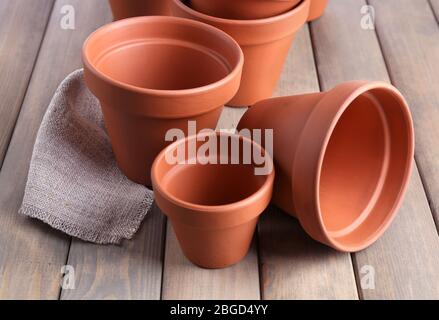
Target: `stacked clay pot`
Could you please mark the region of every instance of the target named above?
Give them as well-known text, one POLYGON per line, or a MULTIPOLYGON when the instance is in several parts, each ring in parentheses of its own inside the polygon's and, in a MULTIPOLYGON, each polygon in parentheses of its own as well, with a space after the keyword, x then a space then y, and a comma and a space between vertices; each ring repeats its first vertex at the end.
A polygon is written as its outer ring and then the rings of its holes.
MULTIPOLYGON (((260 19, 275 16, 287 12, 299 4, 303 0, 207 0, 190 0, 190 4, 192 8, 205 14, 228 19, 235 19, 239 20, 246 19, 260 19)), ((171 15, 170 4, 172 0, 109 0, 110 6, 113 14, 114 20, 119 20, 131 17, 155 15, 171 15)), ((323 13, 329 0, 311 0, 308 21, 314 20, 320 17, 323 13)))
MULTIPOLYGON (((246 19, 250 20, 267 18, 282 14, 296 7, 302 0, 219 0, 190 0, 189 5, 195 10, 205 14, 226 19, 231 19, 242 20, 246 19)), ((308 21, 312 21, 322 16, 328 3, 328 0, 311 0, 308 21)))
POLYGON ((170 0, 109 0, 114 19, 115 20, 119 20, 127 18, 140 16, 163 15, 170 15, 170 0))
POLYGON ((205 14, 225 19, 248 20, 268 18, 274 16, 284 13, 292 9, 303 0, 224 0, 220 1, 216 0, 190 0, 190 6, 195 10, 205 14))
MULTIPOLYGON (((172 0, 172 11, 175 16, 197 20, 211 25, 224 31, 233 37, 239 44, 243 50, 245 59, 241 84, 238 92, 235 96, 227 105, 236 107, 249 106, 261 100, 271 97, 278 81, 286 58, 296 33, 306 22, 308 18, 311 0, 304 0, 294 6, 295 1, 262 1, 262 3, 274 4, 287 2, 292 8, 283 13, 260 19, 230 19, 206 14, 193 8, 191 1, 183 0, 172 0)), ((234 5, 240 4, 240 1, 217 1, 217 5, 222 4, 222 9, 230 9, 234 5)), ((211 12, 212 8, 207 6, 212 1, 196 1, 195 4, 200 6, 204 5, 204 11, 211 12)), ((243 1, 249 8, 252 3, 259 3, 259 1, 243 1)), ((220 15, 224 14, 225 10, 221 10, 220 15)))

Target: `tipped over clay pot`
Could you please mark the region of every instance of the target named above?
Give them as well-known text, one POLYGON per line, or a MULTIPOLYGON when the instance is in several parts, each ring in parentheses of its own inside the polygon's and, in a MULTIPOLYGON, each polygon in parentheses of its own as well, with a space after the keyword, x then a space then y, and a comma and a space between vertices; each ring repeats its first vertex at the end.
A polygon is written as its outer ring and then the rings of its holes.
POLYGON ((188 120, 196 121, 197 129, 215 128, 223 106, 238 90, 243 62, 243 54, 238 44, 229 36, 220 30, 199 22, 173 17, 137 17, 114 22, 99 29, 86 40, 83 49, 84 74, 87 85, 100 102, 105 122, 118 165, 127 177, 138 183, 150 186, 150 168, 155 157, 169 142, 165 141, 165 135, 169 129, 180 129, 187 134, 188 120))
POLYGON ((170 15, 170 0, 109 0, 110 5, 113 13, 114 20, 119 20, 127 18, 140 16, 163 15, 170 15))
POLYGON ((195 10, 211 16, 228 19, 236 19, 240 20, 247 19, 260 19, 275 16, 289 11, 303 0, 224 0, 220 1, 216 0, 190 0, 190 6, 195 10))
POLYGON ((290 47, 297 31, 308 19, 310 0, 305 0, 293 9, 283 14, 264 19, 252 20, 238 20, 226 19, 210 16, 194 10, 190 7, 187 1, 181 0, 173 0, 172 5, 172 10, 174 15, 201 21, 216 27, 224 31, 233 37, 240 45, 244 53, 245 61, 240 89, 236 95, 228 104, 230 106, 249 106, 261 100, 271 96, 277 84, 283 66, 290 47))
POLYGON ((354 81, 341 84, 328 92, 270 99, 258 103, 246 113, 239 124, 238 129, 272 128, 274 137, 273 152, 277 175, 274 189, 273 202, 285 211, 299 219, 301 224, 310 236, 319 241, 340 251, 353 252, 366 248, 380 237, 390 224, 400 205, 407 187, 412 167, 414 147, 414 137, 412 121, 408 106, 402 95, 393 87, 387 83, 354 81))
POLYGON ((321 17, 323 15, 328 3, 328 0, 311 0, 311 4, 310 5, 308 21, 312 21, 317 19, 321 17))
POLYGON ((192 136, 177 141, 163 150, 156 159, 152 168, 152 178, 155 197, 158 206, 169 218, 184 254, 192 263, 205 268, 222 268, 235 264, 245 257, 249 249, 259 217, 268 205, 271 198, 274 179, 274 171, 272 159, 257 143, 236 134, 210 132, 192 136), (252 161, 244 162, 244 150, 251 150, 260 154, 265 154, 265 165, 270 169, 262 174, 254 170, 261 167, 252 161), (213 142, 213 152, 206 152, 205 141, 213 142), (171 161, 180 151, 182 155, 179 162, 171 161), (231 152, 233 146, 237 146, 238 154, 231 152), (206 162, 213 155, 216 161, 206 162), (191 147, 194 153, 190 153, 191 147))

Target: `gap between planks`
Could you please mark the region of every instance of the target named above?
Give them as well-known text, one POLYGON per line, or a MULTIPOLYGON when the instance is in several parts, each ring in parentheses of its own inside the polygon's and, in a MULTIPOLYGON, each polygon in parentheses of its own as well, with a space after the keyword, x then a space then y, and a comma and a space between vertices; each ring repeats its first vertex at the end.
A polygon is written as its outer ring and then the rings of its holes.
POLYGON ((22 0, 10 1, 8 0, 0 2, 0 42, 1 46, 0 51, 0 57, 2 72, 0 79, 0 97, 2 97, 0 104, 0 171, 14 129, 35 64, 47 26, 54 3, 54 0, 46 0, 42 1, 34 0, 22 0))

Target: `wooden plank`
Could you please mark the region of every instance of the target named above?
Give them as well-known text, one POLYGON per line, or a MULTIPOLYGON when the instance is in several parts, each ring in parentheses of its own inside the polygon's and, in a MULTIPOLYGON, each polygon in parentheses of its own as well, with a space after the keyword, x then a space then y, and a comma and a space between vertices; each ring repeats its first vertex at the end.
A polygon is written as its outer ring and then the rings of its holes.
POLYGON ((37 221, 26 218, 17 213, 21 203, 30 159, 36 134, 45 111, 56 88, 66 75, 81 65, 81 51, 82 43, 88 34, 109 19, 107 12, 106 2, 99 0, 88 1, 74 0, 62 0, 56 2, 48 27, 11 141, 0 175, 0 244, 0 298, 40 299, 58 299, 60 290, 61 268, 66 262, 70 238, 37 221), (60 27, 61 9, 66 4, 73 5, 76 10, 76 30, 65 30, 60 27))
MULTIPOLYGON (((360 296, 365 299, 393 298, 398 299, 425 298, 439 298, 439 240, 416 166, 413 175, 405 201, 395 221, 384 236, 373 246, 353 256, 358 280, 361 282, 361 270, 365 265, 375 268, 375 290, 360 289, 360 296)), ((362 28, 360 22, 362 17, 359 9, 367 3, 363 0, 345 0, 342 6, 334 1, 330 2, 326 15, 312 26, 313 43, 316 50, 317 65, 322 87, 326 90, 343 81, 354 79, 379 80, 390 81, 375 31, 362 28)), ((427 14, 419 11, 418 6, 426 5, 425 1, 391 1, 370 1, 376 10, 377 25, 386 35, 386 40, 382 44, 393 48, 384 48, 387 63, 391 65, 392 79, 409 100, 413 114, 419 118, 421 108, 427 114, 423 117, 436 117, 427 108, 436 104, 422 100, 424 94, 437 90, 437 81, 424 82, 420 73, 427 77, 439 74, 432 65, 430 70, 417 71, 417 63, 422 64, 431 57, 426 47, 421 51, 410 30, 422 30, 420 42, 428 40, 428 44, 438 47, 437 26, 431 23, 432 11, 427 27, 419 25, 422 18, 427 18, 427 14), (399 80, 407 69, 406 82, 399 80), (423 83, 426 87, 420 87, 418 83, 423 83), (436 37, 434 41, 429 35, 436 37), (404 57, 412 57, 411 61, 404 57), (409 85, 414 88, 408 90, 409 85)), ((418 138, 432 142, 426 134, 428 127, 417 120, 416 127, 418 138)), ((437 148, 430 142, 431 153, 418 144, 417 155, 419 165, 422 152, 427 152, 426 156, 434 159, 437 148)))
MULTIPOLYGON (((257 248, 254 240, 249 253, 240 263, 226 269, 212 270, 203 269, 196 266, 186 259, 181 250, 177 239, 169 222, 167 229, 162 294, 162 299, 167 300, 174 300, 207 299, 220 300, 229 299, 233 300, 252 299, 260 299, 260 291, 257 248)), ((233 131, 236 127, 241 117, 248 108, 231 108, 225 107, 218 124, 218 129, 222 129, 233 131)))
MULTIPOLYGON (((263 217, 259 226, 259 249, 262 268, 262 291, 264 299, 358 299, 353 268, 349 254, 339 253, 314 241, 305 234, 298 221, 272 206, 263 217)), ((298 34, 291 50, 280 81, 276 95, 280 96, 319 91, 319 88, 308 27, 306 25, 298 34)))
POLYGON ((53 0, 2 0, 0 4, 0 99, 0 167, 1 168, 4 158, 23 100, 40 46, 50 14, 53 4, 53 0))
POLYGON ((436 19, 427 0, 415 1, 396 1, 392 0, 383 2, 379 1, 370 1, 377 13, 376 25, 377 31, 387 63, 392 80, 402 91, 411 105, 416 129, 416 157, 421 178, 426 190, 428 199, 439 228, 439 150, 437 143, 439 136, 439 82, 439 30, 436 19), (394 9, 393 5, 398 5, 398 10, 394 9))
POLYGON ((355 255, 356 264, 359 270, 365 266, 373 266, 375 274, 375 290, 362 290, 362 299, 439 299, 439 243, 434 224, 425 194, 421 191, 423 187, 417 169, 412 175, 410 188, 398 216, 391 227, 375 245, 355 255))
POLYGON ((75 290, 62 290, 61 299, 130 299, 139 299, 156 300, 160 299, 162 278, 162 268, 165 224, 165 220, 159 209, 154 205, 146 217, 141 228, 132 240, 124 241, 120 246, 106 246, 87 243, 74 239, 72 243, 67 264, 75 267, 76 285, 75 290))

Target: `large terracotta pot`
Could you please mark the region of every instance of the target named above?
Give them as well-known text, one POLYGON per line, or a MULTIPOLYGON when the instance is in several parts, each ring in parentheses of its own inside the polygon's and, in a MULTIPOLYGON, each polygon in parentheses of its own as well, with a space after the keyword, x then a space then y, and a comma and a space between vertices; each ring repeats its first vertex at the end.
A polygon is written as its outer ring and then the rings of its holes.
POLYGON ((273 151, 277 174, 273 198, 274 203, 288 213, 298 218, 304 228, 313 238, 338 250, 351 252, 360 250, 372 244, 388 227, 395 215, 406 190, 412 166, 414 145, 413 126, 409 109, 402 95, 392 86, 384 83, 355 81, 342 84, 327 92, 271 99, 258 103, 245 114, 239 124, 238 128, 258 128, 274 130, 274 140, 273 151))
POLYGON ((260 19, 275 16, 289 11, 303 0, 190 0, 190 6, 197 11, 213 16, 228 19, 236 19, 240 20, 247 19, 260 19))
POLYGON ((309 12, 309 16, 308 21, 312 21, 317 19, 321 17, 323 15, 328 3, 328 0, 311 0, 310 8, 309 12))
POLYGON ((92 34, 86 41, 83 48, 83 56, 85 79, 89 88, 100 101, 106 124, 118 165, 126 176, 137 183, 151 185, 150 176, 150 168, 155 157, 169 142, 165 141, 166 132, 172 128, 182 129, 187 135, 188 121, 195 121, 199 130, 206 128, 215 128, 223 106, 236 92, 239 86, 243 61, 243 55, 237 43, 229 36, 223 32, 210 26, 194 21, 173 17, 137 17, 114 22, 101 28, 92 34))
POLYGON ((252 20, 232 20, 219 18, 207 15, 194 10, 189 7, 186 1, 178 0, 173 0, 172 5, 173 14, 177 16, 188 18, 201 21, 216 27, 224 31, 233 37, 240 45, 244 53, 245 61, 240 89, 236 95, 228 104, 231 106, 248 106, 271 96, 275 88, 279 78, 287 55, 297 30, 305 23, 308 17, 309 11, 310 0, 305 0, 291 11, 274 17, 264 19, 252 20))
POLYGON ((170 15, 170 0, 109 0, 110 5, 113 13, 114 20, 118 20, 127 18, 140 16, 159 15, 170 15))
POLYGON ((255 230, 259 216, 265 209, 269 203, 271 198, 274 179, 274 170, 272 160, 267 152, 266 157, 267 168, 272 168, 263 174, 255 175, 255 168, 259 167, 252 161, 245 163, 243 159, 243 150, 249 147, 260 154, 265 152, 259 145, 252 141, 239 135, 213 132, 190 137, 179 140, 166 148, 157 157, 152 168, 152 178, 155 197, 158 206, 169 218, 175 231, 177 238, 186 257, 196 265, 207 268, 223 268, 239 262, 248 252, 255 230), (187 154, 192 142, 194 146, 194 152, 198 153, 202 150, 204 141, 214 139, 215 150, 211 153, 216 157, 216 164, 203 164, 209 155, 196 158, 187 154), (172 163, 168 158, 176 154, 183 146, 181 161, 172 163), (229 152, 234 144, 232 140, 238 145, 239 156, 229 152), (228 139, 228 148, 221 147, 221 139, 228 139), (238 160, 236 164, 232 164, 232 159, 238 160), (226 158, 228 163, 223 162, 226 158))

